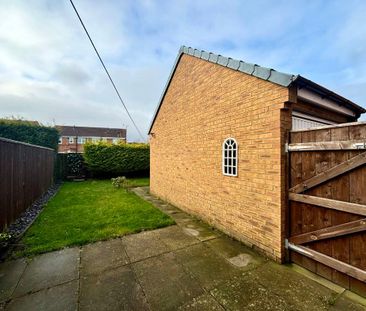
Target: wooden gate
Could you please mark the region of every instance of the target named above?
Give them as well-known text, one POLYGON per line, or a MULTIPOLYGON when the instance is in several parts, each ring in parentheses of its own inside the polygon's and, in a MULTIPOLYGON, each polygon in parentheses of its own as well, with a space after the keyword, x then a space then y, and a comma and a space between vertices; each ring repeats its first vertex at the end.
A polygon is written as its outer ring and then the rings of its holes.
POLYGON ((362 295, 366 296, 366 127, 366 123, 351 123, 308 130, 291 132, 288 150, 290 154, 289 227, 288 247, 292 261, 344 287, 362 295))

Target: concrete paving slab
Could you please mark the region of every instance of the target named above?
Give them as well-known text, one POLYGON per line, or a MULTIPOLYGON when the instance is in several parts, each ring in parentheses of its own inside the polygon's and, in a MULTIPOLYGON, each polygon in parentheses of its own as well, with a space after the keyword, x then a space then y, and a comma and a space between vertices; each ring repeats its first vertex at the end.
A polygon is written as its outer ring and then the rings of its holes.
POLYGON ((181 211, 176 213, 175 213, 172 215, 171 216, 175 221, 177 224, 183 226, 188 223, 196 220, 196 219, 189 215, 181 211))
POLYGON ((337 293, 321 285, 310 279, 306 278, 283 265, 279 265, 273 262, 269 262, 252 271, 248 271, 246 275, 246 280, 253 284, 259 284, 279 296, 284 297, 289 305, 305 311, 306 310, 327 310, 337 297, 337 293))
POLYGON ((107 241, 103 241, 87 245, 81 248, 81 274, 84 275, 95 273, 99 273, 105 270, 125 265, 129 263, 124 244, 121 239, 114 239, 107 241))
POLYGON ((359 296, 359 295, 351 291, 347 290, 345 292, 344 290, 342 297, 346 298, 352 301, 365 307, 366 307, 366 297, 359 296))
POLYGON ((173 253, 169 253, 133 264, 133 267, 146 295, 152 310, 175 310, 180 306, 191 301, 194 298, 203 295, 204 292, 197 281, 178 263, 173 253))
POLYGON ((197 239, 191 236, 192 235, 185 234, 179 226, 175 225, 176 226, 172 226, 161 229, 155 230, 155 232, 157 236, 163 243, 167 245, 170 250, 174 250, 186 247, 195 244, 199 243, 201 242, 197 239))
POLYGON ((80 253, 79 248, 70 248, 41 255, 32 259, 26 268, 22 277, 21 278, 19 283, 14 292, 14 297, 18 297, 28 293, 33 292, 67 282, 78 278, 79 253, 80 253))
POLYGON ((168 214, 173 214, 181 212, 178 208, 153 196, 149 193, 149 189, 144 187, 139 187, 141 188, 135 188, 131 191, 133 191, 138 195, 146 200, 150 202, 157 207, 168 214))
POLYGON ((6 307, 5 311, 56 311, 73 310, 77 310, 78 292, 78 279, 70 282, 47 289, 39 291, 35 293, 17 298, 11 301, 6 307))
POLYGON ((125 246, 127 254, 131 262, 135 262, 144 259, 164 253, 169 251, 168 246, 163 243, 158 237, 154 231, 148 231, 137 234, 126 236, 122 238, 123 243, 125 246))
POLYGON ((112 270, 105 271, 101 274, 95 274, 82 277, 80 287, 80 299, 79 310, 94 311, 101 311, 106 310, 110 311, 119 310, 134 310, 141 311, 150 309, 145 296, 140 286, 136 280, 135 275, 130 266, 123 266, 112 270))
POLYGON ((334 305, 331 305, 330 309, 328 310, 333 311, 346 311, 344 310, 351 311, 366 311, 366 306, 364 306, 346 298, 342 295, 334 302, 334 305))
POLYGON ((138 187, 140 188, 135 188, 131 191, 133 191, 138 195, 147 201, 148 201, 158 208, 164 212, 168 214, 179 224, 183 224, 188 222, 195 221, 196 219, 190 215, 182 211, 176 207, 168 203, 153 196, 149 193, 149 188, 147 187, 138 187))
POLYGON ((252 269, 268 261, 269 260, 254 252, 253 250, 239 242, 230 238, 226 236, 222 236, 215 239, 205 242, 205 244, 215 252, 223 257, 232 264, 237 267, 247 270, 252 269))
POLYGON ((292 263, 290 264, 286 264, 286 267, 290 268, 291 270, 295 271, 300 274, 307 278, 312 280, 321 285, 330 289, 335 292, 339 294, 344 293, 345 289, 342 287, 326 279, 325 279, 318 275, 302 267, 292 263))
POLYGON ((231 280, 221 284, 210 291, 211 295, 226 309, 231 310, 276 311, 298 311, 303 309, 297 309, 288 304, 284 298, 275 294, 259 284, 254 283, 244 277, 233 277, 231 280))
POLYGON ((176 258, 200 283, 205 289, 210 289, 225 281, 229 280, 235 276, 241 275, 243 272, 239 269, 228 263, 225 259, 214 252, 202 243, 175 252, 176 258))
POLYGON ((0 264, 0 302, 4 302, 10 298, 19 281, 21 276, 26 268, 27 263, 25 259, 20 259, 18 260, 5 262, 0 264))
POLYGON ((225 309, 209 294, 204 294, 204 295, 194 298, 189 302, 178 308, 178 310, 182 310, 203 311, 225 311, 225 309))
POLYGON ((216 230, 215 230, 206 224, 200 221, 196 220, 192 220, 190 221, 180 225, 181 226, 184 232, 191 235, 195 237, 201 241, 205 241, 213 239, 221 236, 223 234, 216 230))
POLYGON ((165 212, 169 214, 173 214, 181 212, 180 211, 180 210, 172 205, 160 200, 152 200, 150 199, 154 205, 155 205, 165 212))

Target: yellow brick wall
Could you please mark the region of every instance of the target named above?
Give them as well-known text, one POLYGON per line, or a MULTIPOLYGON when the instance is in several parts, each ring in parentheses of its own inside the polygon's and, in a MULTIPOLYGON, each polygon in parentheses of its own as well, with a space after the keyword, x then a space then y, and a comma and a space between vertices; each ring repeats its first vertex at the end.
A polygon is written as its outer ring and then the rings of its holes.
POLYGON ((287 88, 187 55, 183 55, 176 70, 151 132, 151 192, 186 211, 197 216, 230 235, 250 245, 255 246, 274 259, 279 260, 283 259, 284 211, 284 156, 281 144, 284 138, 284 128, 280 119, 286 119, 281 109, 289 98, 289 92, 287 88), (230 177, 222 175, 222 142, 229 137, 234 137, 238 143, 238 177, 230 177))

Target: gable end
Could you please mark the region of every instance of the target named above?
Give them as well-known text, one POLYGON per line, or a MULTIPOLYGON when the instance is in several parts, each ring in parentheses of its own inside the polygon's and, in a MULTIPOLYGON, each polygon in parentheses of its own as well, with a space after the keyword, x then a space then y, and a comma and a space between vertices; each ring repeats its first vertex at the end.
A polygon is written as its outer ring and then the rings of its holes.
POLYGON ((286 87, 288 87, 292 82, 296 80, 297 76, 276 71, 276 70, 260 66, 256 64, 247 63, 243 61, 237 60, 220 55, 205 51, 191 48, 191 47, 182 46, 179 51, 162 94, 159 100, 159 103, 154 113, 153 118, 150 124, 148 134, 150 134, 155 120, 158 113, 163 100, 167 91, 180 59, 183 54, 186 54, 212 63, 238 71, 242 72, 267 81, 286 87))

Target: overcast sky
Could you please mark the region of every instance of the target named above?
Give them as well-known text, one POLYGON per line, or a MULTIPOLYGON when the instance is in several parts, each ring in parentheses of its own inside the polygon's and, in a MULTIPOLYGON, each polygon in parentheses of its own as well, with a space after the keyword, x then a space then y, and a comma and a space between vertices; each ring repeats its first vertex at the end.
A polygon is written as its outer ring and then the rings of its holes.
MULTIPOLYGON (((107 1, 73 0, 113 77, 133 117, 142 131, 146 133, 156 106, 180 46, 185 45, 217 53, 290 73, 300 74, 366 107, 366 1, 302 1, 217 1, 213 0, 173 1, 139 1, 133 0, 107 1)), ((137 140, 138 136, 117 98, 76 17, 68 0, 0 0, 0 117, 17 116, 50 124, 115 127, 127 126, 129 141, 137 140)))

